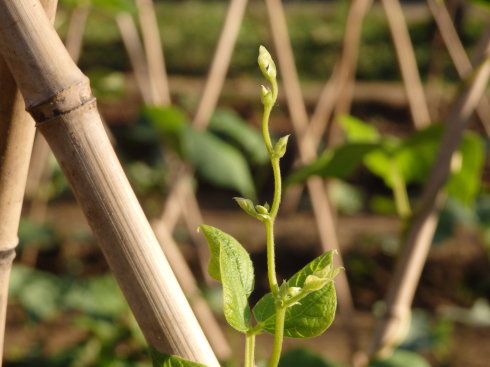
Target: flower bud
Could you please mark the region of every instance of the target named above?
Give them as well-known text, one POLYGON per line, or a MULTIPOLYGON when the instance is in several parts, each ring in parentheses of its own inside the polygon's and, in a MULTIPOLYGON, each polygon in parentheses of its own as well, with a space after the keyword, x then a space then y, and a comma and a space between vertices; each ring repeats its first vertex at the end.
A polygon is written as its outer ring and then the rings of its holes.
POLYGON ((269 214, 269 213, 268 209, 264 206, 260 205, 256 205, 255 207, 256 211, 260 214, 269 214))
POLYGON ((270 54, 264 46, 260 46, 259 49, 258 63, 261 70, 263 74, 269 81, 276 78, 277 73, 275 64, 270 54))
POLYGON ((274 147, 274 156, 277 158, 282 158, 284 155, 286 151, 287 145, 288 140, 290 135, 286 135, 278 140, 278 141, 274 147))
POLYGON ((330 265, 328 265, 324 268, 319 270, 314 272, 314 273, 307 276, 304 283, 304 289, 310 291, 314 291, 322 289, 326 285, 335 278, 335 276, 344 268, 340 267, 334 268, 330 265))

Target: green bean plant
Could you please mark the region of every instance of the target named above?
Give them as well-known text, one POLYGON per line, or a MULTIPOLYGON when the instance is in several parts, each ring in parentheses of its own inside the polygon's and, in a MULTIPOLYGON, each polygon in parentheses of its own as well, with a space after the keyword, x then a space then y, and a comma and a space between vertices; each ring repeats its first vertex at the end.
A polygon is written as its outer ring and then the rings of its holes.
MULTIPOLYGON (((256 205, 248 198, 234 198, 238 205, 248 214, 264 223, 266 232, 267 260, 267 270, 270 292, 263 296, 252 309, 248 299, 254 288, 254 269, 249 254, 239 242, 229 234, 209 225, 201 225, 199 229, 207 240, 211 254, 208 270, 211 276, 222 283, 224 316, 230 325, 245 336, 245 346, 244 367, 254 367, 255 336, 267 332, 274 335, 273 349, 267 366, 276 367, 279 363, 284 337, 305 338, 316 336, 324 332, 331 324, 335 316, 336 304, 336 297, 333 279, 341 269, 332 265, 333 251, 323 254, 305 266, 287 281, 277 280, 275 265, 274 224, 280 207, 282 182, 280 168, 280 159, 284 156, 289 136, 284 136, 273 145, 269 130, 269 117, 278 95, 277 75, 275 63, 266 48, 261 46, 259 52, 258 63, 261 71, 270 84, 270 88, 262 85, 261 98, 264 109, 262 121, 262 133, 272 167, 274 179, 274 191, 272 204, 256 205)), ((162 355, 153 351, 153 366, 163 367, 184 366, 201 366, 195 363, 183 360, 176 356, 162 355)))

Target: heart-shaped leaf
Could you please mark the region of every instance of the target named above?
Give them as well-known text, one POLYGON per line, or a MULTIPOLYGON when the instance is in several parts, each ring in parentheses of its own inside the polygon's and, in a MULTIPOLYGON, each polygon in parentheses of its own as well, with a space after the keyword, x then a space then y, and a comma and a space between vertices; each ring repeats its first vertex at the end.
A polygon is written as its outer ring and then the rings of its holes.
MULTIPOLYGON (((313 337, 321 334, 330 326, 334 318, 336 309, 336 295, 333 281, 322 288, 309 294, 301 299, 299 303, 289 307, 286 311, 284 330, 284 335, 288 337, 301 338, 313 337)), ((274 299, 271 292, 262 297, 254 308, 253 312, 257 321, 261 323, 267 332, 274 333, 275 329, 275 306, 274 299)), ((332 266, 333 250, 320 256, 311 262, 293 276, 287 283, 288 287, 303 287, 305 281, 308 276, 329 266, 332 266)))
POLYGON ((251 316, 250 309, 248 303, 248 297, 253 290, 254 282, 254 274, 252 262, 248 253, 238 241, 231 236, 214 227, 206 225, 201 225, 200 227, 208 243, 211 253, 211 257, 208 269, 210 275, 223 283, 223 305, 225 317, 229 324, 239 331, 245 332, 249 329, 251 316))

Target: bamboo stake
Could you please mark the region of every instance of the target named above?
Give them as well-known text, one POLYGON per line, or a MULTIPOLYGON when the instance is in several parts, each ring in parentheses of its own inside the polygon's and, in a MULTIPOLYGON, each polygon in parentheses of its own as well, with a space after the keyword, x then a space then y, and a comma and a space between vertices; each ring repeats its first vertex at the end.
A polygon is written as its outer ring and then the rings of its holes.
MULTIPOLYGON (((276 50, 284 86, 294 130, 297 136, 302 137, 308 125, 308 118, 302 95, 293 55, 287 32, 284 10, 279 0, 266 0, 266 4, 274 43, 276 50)), ((309 191, 322 244, 323 251, 339 248, 333 217, 329 207, 328 198, 326 194, 322 179, 313 177, 306 182, 309 191)), ((342 311, 348 312, 353 309, 348 283, 344 273, 340 273, 336 282, 339 295, 339 301, 342 311)), ((298 145, 301 162, 306 163, 316 158, 316 146, 302 139, 298 145)), ((341 263, 341 255, 336 258, 341 263)))
MULTIPOLYGON (((464 78, 469 75, 473 68, 471 62, 457 33, 446 5, 442 2, 434 0, 428 0, 429 9, 438 26, 440 34, 444 42, 455 67, 460 78, 464 78)), ((481 121, 487 135, 490 136, 490 102, 486 95, 483 95, 477 107, 476 111, 481 121)))
POLYGON ((170 268, 125 176, 104 130, 88 85, 88 80, 75 65, 35 0, 0 1, 0 49, 22 92, 27 106, 60 163, 88 220, 112 270, 122 289, 148 342, 158 350, 212 366, 219 365, 194 316, 170 268))
POLYGON ((196 128, 204 130, 208 123, 210 117, 215 108, 229 65, 232 53, 242 21, 245 10, 247 4, 247 0, 231 0, 220 36, 217 48, 214 55, 211 67, 199 106, 195 115, 193 123, 196 128))
POLYGON ((29 198, 35 197, 41 184, 47 174, 49 158, 51 153, 48 145, 43 136, 39 133, 37 133, 34 140, 34 145, 32 151, 31 159, 29 167, 27 181, 26 186, 25 195, 29 198))
POLYGON ((80 55, 82 47, 83 40, 83 36, 86 24, 87 19, 90 12, 90 5, 84 4, 76 7, 71 14, 65 42, 67 50, 72 57, 75 62, 78 62, 80 55))
POLYGON ((208 304, 204 298, 186 261, 182 255, 164 222, 159 220, 153 223, 153 227, 156 235, 160 242, 166 246, 161 246, 172 268, 177 269, 175 273, 178 281, 185 293, 189 302, 214 351, 220 359, 227 360, 231 357, 232 351, 227 340, 224 335, 220 326, 217 321, 208 304))
POLYGON ((152 103, 156 105, 170 105, 171 101, 165 65, 165 61, 154 7, 153 0, 136 0, 140 24, 148 68, 148 74, 149 86, 152 98, 152 103))
POLYGON ((420 205, 404 242, 404 246, 397 264, 386 298, 386 312, 376 328, 372 345, 369 352, 371 357, 383 357, 390 353, 392 349, 403 335, 402 330, 410 315, 410 307, 434 233, 438 219, 438 213, 444 200, 442 189, 449 175, 451 159, 459 144, 464 131, 487 86, 490 74, 490 37, 487 41, 486 59, 478 69, 471 81, 463 90, 453 105, 446 120, 446 127, 435 162, 423 191, 420 205))
POLYGON ((151 90, 146 87, 150 85, 147 63, 145 59, 143 47, 139 38, 135 23, 132 17, 129 13, 123 12, 116 15, 116 20, 125 48, 128 53, 129 59, 132 66, 138 87, 144 103, 149 105, 153 103, 153 96, 151 90))
POLYGON ((486 27, 476 45, 472 53, 471 58, 471 64, 473 65, 477 65, 485 51, 486 47, 486 41, 489 36, 490 38, 490 23, 487 23, 486 27))
MULTIPOLYGON (((49 164, 52 154, 48 144, 42 134, 38 132, 35 136, 29 169, 27 178, 26 191, 25 195, 32 199, 30 207, 27 214, 27 218, 37 223, 43 223, 47 213, 49 197, 45 193, 45 186, 52 176, 52 168, 49 164)), ((70 17, 67 34, 65 41, 66 49, 76 64, 79 59, 83 43, 83 36, 90 9, 89 5, 85 4, 74 9, 70 17)), ((21 262, 26 265, 35 266, 39 251, 39 247, 27 244, 22 253, 21 258, 21 262)), ((111 143, 116 142, 106 124, 104 123, 105 130, 109 137, 111 143)))
MULTIPOLYGON (((346 26, 341 57, 334 69, 331 78, 325 83, 307 128, 302 138, 308 144, 318 145, 323 135, 328 128, 331 114, 337 104, 335 116, 348 112, 351 104, 354 84, 354 76, 357 63, 358 51, 363 21, 366 13, 372 4, 372 0, 356 0, 351 3, 346 22, 346 26)), ((293 212, 297 207, 303 191, 303 185, 296 185, 287 189, 283 206, 284 212, 293 212)))
POLYGON ((25 112, 25 108, 21 97, 17 90, 15 83, 4 61, 0 57, 0 83, 1 87, 0 106, 0 242, 0 361, 3 354, 4 337, 9 278, 12 262, 15 256, 15 249, 18 243, 17 233, 19 224, 25 185, 30 154, 34 137, 34 125, 32 119, 25 112))
POLYGON ((351 107, 353 95, 355 72, 358 58, 359 46, 361 37, 363 20, 372 3, 372 0, 357 0, 352 2, 346 21, 345 34, 343 42, 343 50, 340 61, 338 82, 340 87, 339 93, 337 97, 337 103, 335 112, 335 116, 349 113, 351 107))
POLYGON ((410 110, 414 124, 417 129, 423 128, 429 124, 431 120, 417 66, 415 55, 401 6, 398 0, 382 0, 389 26, 396 52, 399 66, 402 76, 409 104, 410 110))
MULTIPOLYGON (((12 264, 18 242, 17 236, 29 164, 33 143, 35 130, 33 120, 25 111, 25 105, 4 59, 0 55, 0 83, 2 87, 0 91, 0 219, 0 367, 2 364, 9 282, 12 264)), ((49 18, 53 21, 58 0, 43 0, 42 3, 49 18)))

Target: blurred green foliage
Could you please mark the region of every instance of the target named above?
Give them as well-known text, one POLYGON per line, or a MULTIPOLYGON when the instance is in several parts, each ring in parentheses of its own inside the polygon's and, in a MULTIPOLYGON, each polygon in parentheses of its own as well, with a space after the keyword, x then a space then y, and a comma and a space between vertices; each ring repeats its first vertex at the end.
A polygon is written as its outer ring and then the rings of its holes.
MULTIPOLYGON (((405 185, 414 184, 423 184, 428 176, 436 157, 444 129, 444 125, 434 124, 405 138, 400 138, 392 136, 381 136, 373 126, 350 116, 343 116, 339 121, 343 128, 346 136, 346 142, 335 148, 328 149, 315 161, 291 174, 286 181, 291 184, 303 181, 312 175, 319 175, 323 177, 347 178, 353 174, 362 164, 373 174, 381 178, 387 187, 394 188, 398 181, 405 185)), ((468 131, 463 136, 458 152, 453 159, 452 173, 446 185, 446 190, 449 195, 466 205, 472 205, 476 196, 479 192, 485 152, 482 139, 478 134, 468 131)))
MULTIPOLYGON (((227 1, 157 1, 156 8, 167 67, 169 74, 206 75, 227 10, 227 1)), ((301 2, 286 2, 285 6, 291 41, 300 77, 304 79, 322 80, 327 78, 331 72, 340 52, 345 25, 345 17, 350 1, 339 0, 331 2, 308 2, 307 6, 301 2)), ((113 16, 118 5, 120 11, 127 10, 128 0, 111 0, 109 6, 95 6, 88 20, 80 66, 86 70, 96 67, 104 67, 119 71, 129 71, 130 67, 113 16)), ((375 5, 365 19, 360 47, 357 77, 361 80, 399 80, 400 76, 385 16, 381 8, 375 5)), ((259 76, 253 61, 256 57, 256 45, 262 43, 271 44, 271 38, 265 5, 259 2, 251 2, 247 9, 232 58, 229 75, 233 77, 244 75, 259 76)), ((428 72, 432 56, 432 43, 435 28, 428 17, 408 16, 410 34, 414 43, 418 64, 424 78, 428 72)), ((471 10, 462 20, 461 36, 469 50, 475 44, 484 27, 485 15, 471 10)), ((448 57, 443 51, 437 57, 442 63, 447 77, 458 80, 448 57)), ((60 16, 60 33, 66 32, 68 18, 66 13, 60 16)), ((94 0, 94 4, 108 0, 94 0)), ((64 0, 72 3, 76 0, 64 0)))
POLYGON ((18 265, 12 271, 9 293, 10 300, 26 312, 32 323, 36 325, 41 322, 46 323, 52 322, 56 318, 64 320, 64 328, 70 327, 79 331, 78 338, 61 350, 51 354, 43 353, 44 345, 50 340, 47 336, 35 342, 27 343, 13 356, 6 354, 5 366, 94 367, 150 367, 149 358, 144 339, 113 277, 109 275, 98 276, 85 279, 54 275, 49 273, 18 265))
POLYGON ((256 198, 256 192, 250 169, 245 155, 234 146, 238 145, 248 152, 256 150, 252 158, 255 162, 264 163, 266 156, 263 152, 263 148, 255 149, 261 138, 259 131, 246 124, 238 115, 229 111, 219 111, 211 118, 211 129, 199 130, 192 127, 183 111, 175 107, 146 107, 143 111, 143 117, 150 122, 160 137, 163 145, 172 149, 184 160, 192 164, 200 177, 215 185, 236 190, 242 195, 247 197, 256 198), (230 144, 227 140, 232 140, 234 144, 230 144), (218 135, 212 132, 218 132, 218 135))

